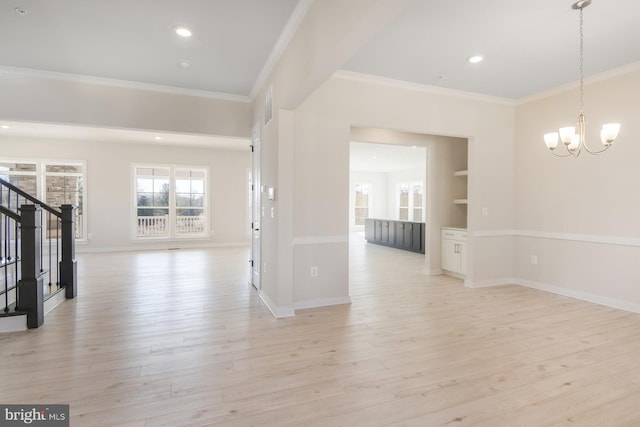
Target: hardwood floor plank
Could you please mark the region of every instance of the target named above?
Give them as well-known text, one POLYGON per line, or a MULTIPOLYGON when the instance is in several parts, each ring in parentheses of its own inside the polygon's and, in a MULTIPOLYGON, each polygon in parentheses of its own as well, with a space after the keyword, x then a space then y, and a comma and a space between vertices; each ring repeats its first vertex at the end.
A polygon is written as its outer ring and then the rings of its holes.
POLYGON ((248 283, 247 248, 88 254, 78 255, 79 296, 51 311, 41 329, 0 335, 0 403, 70 403, 72 425, 84 427, 229 426, 470 426, 524 426, 567 425, 640 426, 640 315, 517 286, 469 289, 457 278, 423 275, 423 255, 367 244, 355 235, 350 248, 350 305, 301 310, 293 318, 275 319, 248 283))

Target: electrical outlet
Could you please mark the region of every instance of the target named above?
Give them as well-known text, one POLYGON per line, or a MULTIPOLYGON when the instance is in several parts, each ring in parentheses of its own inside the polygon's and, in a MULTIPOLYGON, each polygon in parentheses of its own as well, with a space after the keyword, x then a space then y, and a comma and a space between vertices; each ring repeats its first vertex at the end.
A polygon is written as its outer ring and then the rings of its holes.
POLYGON ((267 271, 267 263, 265 263, 267 262, 263 263, 263 273, 266 273, 267 271))
POLYGON ((318 275, 318 267, 316 266, 312 266, 310 269, 310 276, 313 277, 317 277, 318 275))
POLYGON ((487 207, 483 207, 482 210, 482 215, 484 216, 488 216, 489 214, 489 208, 487 207))
POLYGON ((531 264, 535 264, 534 265, 538 263, 538 257, 534 255, 532 255, 531 258, 531 264))

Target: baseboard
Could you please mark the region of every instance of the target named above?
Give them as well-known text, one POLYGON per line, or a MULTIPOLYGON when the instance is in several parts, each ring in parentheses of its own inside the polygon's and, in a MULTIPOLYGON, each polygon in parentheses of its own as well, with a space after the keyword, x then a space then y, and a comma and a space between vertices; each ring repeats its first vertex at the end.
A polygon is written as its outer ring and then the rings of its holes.
POLYGON ((351 300, 350 296, 345 296, 347 297, 327 298, 295 302, 293 305, 294 310, 306 309, 336 305, 351 304, 351 300))
POLYGON ((560 287, 521 279, 513 279, 513 283, 523 286, 573 298, 602 305, 635 313, 640 313, 640 304, 630 302, 579 291, 572 290, 560 287))
POLYGON ((267 295, 262 292, 259 292, 259 297, 271 312, 275 318, 282 318, 293 317, 295 316, 295 312, 293 308, 285 307, 279 307, 273 303, 273 302, 267 295))
POLYGON ((27 330, 26 315, 14 315, 10 316, 0 317, 0 333, 21 332, 27 330))
POLYGON ((247 242, 213 243, 211 243, 192 245, 180 245, 179 243, 171 242, 172 243, 156 244, 144 244, 144 243, 125 246, 99 247, 89 247, 77 245, 76 248, 76 253, 97 253, 120 252, 142 251, 157 250, 183 250, 214 248, 233 247, 247 247, 251 244, 247 242))
POLYGON ((481 281, 473 281, 469 279, 465 279, 464 285, 469 288, 480 288, 505 285, 513 284, 517 284, 516 279, 510 278, 503 278, 501 279, 493 279, 481 281))
POLYGON ((443 269, 442 274, 459 279, 467 281, 466 280, 466 275, 458 273, 445 270, 444 271, 443 269))
POLYGON ((65 293, 65 289, 59 289, 56 293, 46 300, 44 302, 44 314, 46 315, 59 305, 63 303, 66 299, 65 293))
POLYGON ((423 274, 425 274, 431 276, 441 275, 444 274, 443 270, 441 269, 429 269, 425 268, 424 270, 423 268, 423 274))

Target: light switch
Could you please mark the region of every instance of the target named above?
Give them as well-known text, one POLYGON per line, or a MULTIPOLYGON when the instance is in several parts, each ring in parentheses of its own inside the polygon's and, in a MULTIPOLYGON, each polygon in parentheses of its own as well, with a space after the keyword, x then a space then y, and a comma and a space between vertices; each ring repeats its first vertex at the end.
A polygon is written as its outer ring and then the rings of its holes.
POLYGON ((275 216, 275 208, 273 207, 271 207, 271 218, 274 218, 275 216))

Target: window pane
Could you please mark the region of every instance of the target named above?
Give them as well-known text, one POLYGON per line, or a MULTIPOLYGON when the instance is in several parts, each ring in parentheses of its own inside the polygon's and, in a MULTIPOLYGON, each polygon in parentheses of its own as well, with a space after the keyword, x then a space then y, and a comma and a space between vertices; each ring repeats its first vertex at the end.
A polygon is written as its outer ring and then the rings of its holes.
POLYGON ((203 209, 198 208, 194 207, 189 207, 191 208, 180 208, 176 210, 178 216, 199 216, 203 215, 203 209))
POLYGON ((175 191, 178 193, 187 193, 191 192, 191 181, 187 179, 177 179, 176 182, 175 191))
POLYGON ((45 203, 54 207, 58 207, 64 204, 71 204, 75 206, 80 206, 81 202, 82 186, 82 178, 75 176, 46 176, 46 192, 45 203))
POLYGON ((141 175, 148 176, 153 176, 153 168, 138 167, 137 169, 136 167, 136 175, 141 176, 141 175))
POLYGON ((176 194, 176 206, 181 207, 191 206, 190 205, 190 195, 188 194, 176 194))
POLYGON ((168 211, 148 209, 138 209, 137 228, 137 236, 141 237, 162 236, 168 235, 168 225, 167 221, 168 215, 168 211))
POLYGON ((203 194, 204 192, 204 181, 202 180, 192 180, 191 183, 191 192, 194 193, 203 194))
POLYGON ((37 177, 34 175, 10 175, 10 174, 2 178, 24 191, 32 195, 37 196, 37 177))
POLYGON ((137 206, 150 206, 152 205, 153 197, 153 193, 146 193, 148 192, 142 193, 142 192, 137 194, 137 206))
MULTIPOLYGON (((43 199, 45 203, 55 208, 59 207, 66 204, 75 206, 76 237, 81 239, 84 235, 84 203, 83 199, 84 193, 84 182, 83 169, 82 165, 74 164, 44 164, 44 192, 43 199)), ((55 228, 50 225, 47 229, 49 238, 54 237, 55 228)))
POLYGON ((165 192, 154 193, 153 201, 153 205, 156 206, 169 206, 169 196, 168 192, 169 191, 165 192))
POLYGON ((157 179, 153 179, 153 191, 156 192, 163 192, 167 194, 168 196, 169 190, 169 180, 160 178, 161 179, 155 178, 157 179))
POLYGON ((368 218, 368 208, 356 208, 355 211, 355 225, 364 225, 365 223, 365 219, 368 218))
POLYGON ((408 207, 409 205, 409 194, 407 190, 401 190, 400 194, 399 203, 400 207, 408 207))
POLYGON ((142 178, 138 178, 136 182, 136 187, 138 192, 149 192, 149 193, 153 192, 153 179, 142 178))
POLYGON ((409 210, 408 208, 400 208, 399 211, 399 220, 408 220, 408 216, 409 210))
POLYGON ((205 229, 205 219, 202 210, 192 208, 192 209, 177 209, 176 223, 175 226, 177 235, 195 235, 204 233, 205 229))
POLYGON ((46 164, 45 169, 46 173, 66 173, 64 172, 73 173, 82 173, 82 165, 77 165, 55 164, 46 164))
POLYGON ((0 171, 12 171, 27 172, 31 172, 36 173, 36 163, 18 163, 4 162, 0 162, 0 171))
POLYGON ((202 195, 195 194, 191 196, 191 201, 190 206, 195 207, 203 207, 204 205, 204 199, 203 195, 202 195))

